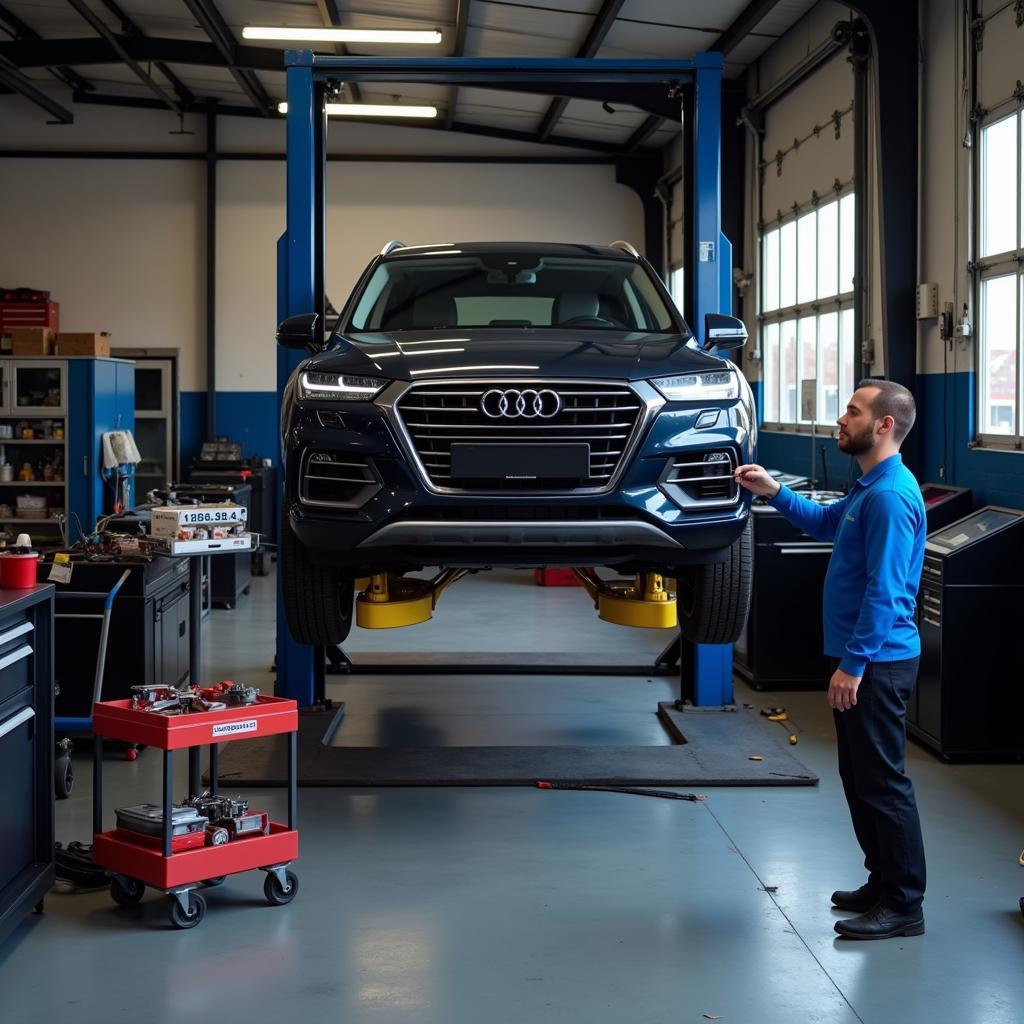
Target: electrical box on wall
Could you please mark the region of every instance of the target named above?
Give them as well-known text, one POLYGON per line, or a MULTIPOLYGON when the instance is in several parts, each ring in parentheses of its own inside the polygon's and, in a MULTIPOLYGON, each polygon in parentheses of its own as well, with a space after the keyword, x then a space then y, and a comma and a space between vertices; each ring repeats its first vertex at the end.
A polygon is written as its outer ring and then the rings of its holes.
POLYGON ((939 314, 939 307, 938 284, 919 284, 917 292, 917 305, 916 316, 918 320, 936 318, 939 314))

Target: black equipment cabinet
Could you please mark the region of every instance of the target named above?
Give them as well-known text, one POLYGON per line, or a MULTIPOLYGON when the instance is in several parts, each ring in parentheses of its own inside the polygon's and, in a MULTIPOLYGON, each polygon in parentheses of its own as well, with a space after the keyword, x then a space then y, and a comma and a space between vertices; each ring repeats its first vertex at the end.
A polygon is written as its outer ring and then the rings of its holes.
MULTIPOLYGON (((820 689, 828 685, 828 659, 823 655, 822 592, 833 545, 814 540, 769 505, 756 502, 751 509, 754 545, 754 575, 751 608, 746 625, 734 648, 734 671, 756 690, 820 689)), ((832 492, 815 492, 817 501, 828 504, 839 495, 832 492)))
POLYGON ((920 485, 923 500, 925 504, 928 533, 936 531, 968 515, 972 510, 973 505, 971 489, 929 482, 920 485))
MULTIPOLYGON (((73 561, 71 584, 55 584, 59 593, 108 593, 126 569, 131 571, 113 602, 101 698, 107 700, 129 698, 132 684, 179 685, 187 680, 189 672, 189 569, 187 560, 155 556, 148 562, 120 560, 104 561, 73 561)), ((100 613, 104 604, 100 598, 61 596, 58 609, 55 673, 59 693, 56 699, 57 713, 62 717, 90 717, 101 627, 96 619, 63 617, 67 615, 100 613)), ((49 563, 39 566, 40 580, 45 579, 51 567, 49 563)))
POLYGON ((54 854, 53 613, 53 587, 39 585, 32 590, 0 591, 0 831, 0 944, 5 940, 33 908, 41 908, 44 897, 55 881, 54 854))
MULTIPOLYGON (((233 609, 241 597, 249 591, 251 580, 251 552, 237 554, 225 554, 210 558, 210 581, 211 603, 217 607, 233 609)), ((231 502, 246 507, 249 521, 252 517, 252 501, 253 489, 251 483, 225 483, 182 483, 174 486, 173 490, 178 500, 194 499, 201 503, 231 502)))
POLYGON ((922 656, 917 686, 908 709, 908 730, 913 737, 948 760, 1018 760, 1024 758, 1024 688, 1020 684, 1019 673, 1008 653, 1021 626, 1024 603, 1024 511, 988 506, 928 536, 918 606, 922 656))

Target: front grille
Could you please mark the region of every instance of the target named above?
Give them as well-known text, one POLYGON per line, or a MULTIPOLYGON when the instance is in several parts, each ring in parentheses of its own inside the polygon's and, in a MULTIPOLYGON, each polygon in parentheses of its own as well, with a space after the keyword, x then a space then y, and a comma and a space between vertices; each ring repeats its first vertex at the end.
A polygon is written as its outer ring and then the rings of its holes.
POLYGON ((432 486, 463 491, 509 491, 516 492, 600 490, 609 486, 633 439, 641 417, 642 401, 628 385, 584 382, 465 381, 415 385, 397 402, 397 409, 432 486), (460 479, 452 475, 452 445, 461 443, 483 445, 588 444, 589 451, 587 479, 544 477, 532 479, 506 479, 497 474, 493 479, 460 479), (550 418, 488 417, 480 408, 483 395, 495 389, 549 389, 560 397, 563 408, 550 418))
POLYGON ((300 499, 304 504, 348 508, 355 508, 361 506, 380 490, 381 482, 370 460, 365 457, 315 451, 305 453, 300 474, 300 499))
POLYGON ((663 487, 682 508, 702 508, 732 505, 738 501, 739 489, 733 476, 736 465, 735 453, 728 449, 688 453, 672 457, 660 479, 663 487))

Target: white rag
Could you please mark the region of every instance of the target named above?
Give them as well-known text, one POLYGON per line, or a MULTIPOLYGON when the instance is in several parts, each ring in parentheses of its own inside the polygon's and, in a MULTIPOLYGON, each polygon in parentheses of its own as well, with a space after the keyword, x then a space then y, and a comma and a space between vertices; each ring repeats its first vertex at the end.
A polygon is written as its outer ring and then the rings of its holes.
POLYGON ((104 469, 108 470, 115 469, 118 465, 135 464, 141 461, 141 456, 130 430, 116 430, 102 433, 103 464, 104 469))

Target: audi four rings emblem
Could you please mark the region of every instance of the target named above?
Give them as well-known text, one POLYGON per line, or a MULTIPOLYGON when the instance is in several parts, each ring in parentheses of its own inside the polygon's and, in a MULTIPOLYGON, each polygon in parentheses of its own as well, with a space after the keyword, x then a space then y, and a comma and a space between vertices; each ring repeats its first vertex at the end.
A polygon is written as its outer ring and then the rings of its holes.
POLYGON ((561 396, 551 389, 491 389, 484 394, 480 401, 480 409, 488 418, 515 418, 532 419, 536 418, 551 419, 563 409, 563 402, 561 396))

